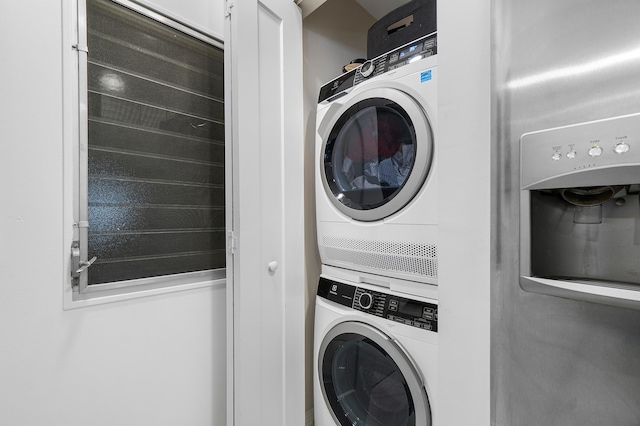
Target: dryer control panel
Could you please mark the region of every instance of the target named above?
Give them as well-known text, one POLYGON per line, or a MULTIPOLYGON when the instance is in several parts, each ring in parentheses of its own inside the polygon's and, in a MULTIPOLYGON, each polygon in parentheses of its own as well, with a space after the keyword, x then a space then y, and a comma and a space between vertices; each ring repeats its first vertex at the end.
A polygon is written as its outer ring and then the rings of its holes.
POLYGON ((432 56, 437 54, 437 33, 432 33, 387 53, 367 61, 359 67, 338 77, 322 86, 320 90, 318 102, 319 103, 325 100, 331 101, 340 97, 348 89, 366 80, 380 75, 426 57, 432 56))
POLYGON ((319 283, 317 295, 335 303, 372 315, 414 327, 434 332, 438 332, 438 305, 412 299, 389 294, 351 285, 321 277, 319 283))

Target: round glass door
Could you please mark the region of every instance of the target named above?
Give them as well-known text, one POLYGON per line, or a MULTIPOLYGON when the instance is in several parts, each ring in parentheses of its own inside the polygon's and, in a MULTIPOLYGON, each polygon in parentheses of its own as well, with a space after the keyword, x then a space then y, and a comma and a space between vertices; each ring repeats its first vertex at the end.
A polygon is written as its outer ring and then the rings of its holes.
POLYGON ((426 426, 431 424, 429 404, 422 384, 413 366, 401 350, 386 335, 363 323, 349 322, 340 324, 330 331, 322 342, 319 359, 322 391, 336 421, 342 426, 426 426))
POLYGON ((322 166, 325 188, 334 205, 342 212, 355 219, 366 221, 379 220, 396 212, 406 205, 420 189, 429 171, 432 151, 431 129, 423 111, 410 97, 402 92, 387 90, 389 97, 372 97, 358 101, 347 107, 335 122, 325 140, 322 166))

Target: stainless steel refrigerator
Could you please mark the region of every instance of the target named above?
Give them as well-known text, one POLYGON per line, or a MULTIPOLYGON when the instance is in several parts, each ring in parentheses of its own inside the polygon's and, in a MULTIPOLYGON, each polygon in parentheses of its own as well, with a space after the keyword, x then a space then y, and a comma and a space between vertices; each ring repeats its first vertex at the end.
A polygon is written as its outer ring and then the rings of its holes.
MULTIPOLYGON (((529 143, 528 133, 640 113, 640 0, 595 0, 493 0, 492 46, 493 82, 492 127, 493 180, 492 219, 493 236, 491 300, 492 333, 491 338, 492 424, 501 426, 532 425, 639 425, 640 417, 640 305, 619 303, 528 286, 520 277, 529 273, 564 282, 600 282, 640 290, 640 202, 637 194, 640 174, 633 171, 627 175, 628 184, 611 186, 613 193, 584 210, 562 200, 565 187, 532 191, 524 190, 522 173, 534 160, 522 156, 521 143, 529 143), (531 226, 530 218, 538 213, 546 216, 531 226), (533 202, 544 207, 530 210, 533 202)), ((569 161, 576 155, 571 141, 559 136, 541 149, 551 165, 569 161)), ((604 147, 604 156, 640 152, 640 132, 630 131, 628 141, 612 148, 604 147)), ((589 157, 579 167, 598 167, 599 153, 599 139, 595 137, 578 153, 589 157)), ((584 184, 570 183, 580 189, 567 196, 594 186, 587 178, 584 184)))

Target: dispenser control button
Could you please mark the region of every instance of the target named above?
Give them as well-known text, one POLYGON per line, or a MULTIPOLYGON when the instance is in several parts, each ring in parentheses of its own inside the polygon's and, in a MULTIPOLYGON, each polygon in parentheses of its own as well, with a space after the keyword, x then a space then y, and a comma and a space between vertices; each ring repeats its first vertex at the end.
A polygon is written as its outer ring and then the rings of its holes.
POLYGON ((560 153, 556 152, 552 155, 552 159, 555 161, 556 161, 560 160, 562 156, 561 155, 560 153))
POLYGON ((567 158, 572 159, 574 159, 575 158, 577 154, 576 151, 572 150, 570 151, 566 154, 567 158))
POLYGON ((589 149, 588 154, 592 157, 597 157, 601 155, 603 151, 603 150, 601 147, 597 146, 593 146, 593 147, 589 149))
POLYGON ((630 146, 626 143, 622 142, 615 145, 614 150, 617 154, 623 154, 627 153, 630 149, 630 146))

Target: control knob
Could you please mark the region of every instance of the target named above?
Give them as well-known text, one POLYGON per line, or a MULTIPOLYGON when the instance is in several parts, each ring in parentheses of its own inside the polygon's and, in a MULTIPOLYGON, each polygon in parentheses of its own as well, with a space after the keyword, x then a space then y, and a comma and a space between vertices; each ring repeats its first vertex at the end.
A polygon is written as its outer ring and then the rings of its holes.
POLYGON ((360 308, 367 309, 371 308, 371 307, 373 303, 373 298, 371 294, 369 293, 363 293, 360 295, 359 302, 360 308))
POLYGON ((360 72, 365 78, 370 76, 373 73, 375 66, 371 61, 366 61, 360 68, 360 72))

